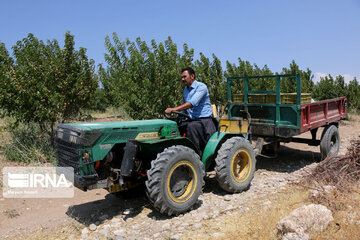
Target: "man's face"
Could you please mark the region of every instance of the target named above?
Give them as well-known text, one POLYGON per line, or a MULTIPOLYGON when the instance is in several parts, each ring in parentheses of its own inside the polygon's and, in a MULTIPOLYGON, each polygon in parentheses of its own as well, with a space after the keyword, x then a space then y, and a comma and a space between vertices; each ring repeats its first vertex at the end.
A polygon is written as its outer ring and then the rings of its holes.
POLYGON ((190 75, 188 71, 183 71, 185 72, 182 72, 181 76, 182 78, 182 82, 188 87, 192 86, 191 85, 194 81, 194 74, 190 75))

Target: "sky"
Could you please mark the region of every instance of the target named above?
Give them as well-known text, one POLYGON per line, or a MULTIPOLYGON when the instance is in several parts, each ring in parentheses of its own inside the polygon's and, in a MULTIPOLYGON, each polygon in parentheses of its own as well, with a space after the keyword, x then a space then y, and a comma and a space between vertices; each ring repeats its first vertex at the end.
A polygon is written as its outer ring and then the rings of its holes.
POLYGON ((83 47, 87 49, 87 55, 97 63, 105 63, 104 56, 106 50, 104 45, 105 37, 115 32, 122 41, 128 38, 133 41, 138 37, 148 42, 154 39, 158 42, 164 42, 169 35, 177 45, 180 52, 184 43, 195 50, 195 60, 199 57, 200 51, 210 58, 213 53, 220 59, 224 67, 226 61, 237 63, 238 57, 262 68, 265 64, 274 72, 279 72, 293 60, 305 71, 307 67, 314 73, 315 81, 328 74, 334 76, 343 75, 348 82, 355 77, 360 78, 360 0, 246 0, 231 1, 199 0, 195 1, 185 0, 150 0, 105 0, 101 1, 89 0, 0 0, 0 42, 4 42, 6 47, 11 53, 11 47, 30 33, 34 34, 37 38, 44 41, 55 39, 63 46, 66 30, 74 35, 76 47, 83 47))

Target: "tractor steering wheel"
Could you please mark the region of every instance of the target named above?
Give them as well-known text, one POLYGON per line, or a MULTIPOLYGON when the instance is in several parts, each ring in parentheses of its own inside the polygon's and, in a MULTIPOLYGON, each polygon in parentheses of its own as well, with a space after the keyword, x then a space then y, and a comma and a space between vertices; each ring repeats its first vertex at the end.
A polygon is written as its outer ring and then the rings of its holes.
POLYGON ((171 115, 165 114, 165 117, 170 120, 176 121, 179 125, 181 123, 183 119, 180 116, 184 117, 186 119, 191 119, 190 116, 180 111, 172 111, 171 114, 175 114, 179 115, 175 118, 170 116, 171 115))

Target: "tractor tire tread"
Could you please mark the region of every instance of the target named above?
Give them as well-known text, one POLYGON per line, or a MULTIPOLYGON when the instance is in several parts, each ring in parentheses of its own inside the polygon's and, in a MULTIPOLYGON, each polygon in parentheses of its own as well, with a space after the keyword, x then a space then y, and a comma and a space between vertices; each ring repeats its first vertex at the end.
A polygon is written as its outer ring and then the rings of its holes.
POLYGON ((249 183, 242 186, 235 186, 232 182, 232 176, 230 176, 230 172, 228 168, 228 159, 233 156, 229 156, 232 150, 239 142, 243 142, 247 147, 252 149, 251 143, 245 139, 241 137, 233 137, 224 142, 221 147, 215 160, 216 164, 215 168, 216 174, 216 178, 221 188, 226 191, 232 193, 236 193, 244 191, 250 189, 250 184, 254 176, 255 167, 256 163, 255 155, 252 153, 251 155, 252 159, 252 167, 250 177, 245 181, 249 183))
POLYGON ((147 171, 148 179, 145 183, 146 187, 146 194, 148 198, 154 207, 156 209, 162 214, 170 216, 175 214, 176 215, 189 210, 189 208, 183 211, 176 211, 175 209, 171 209, 162 195, 161 187, 164 173, 166 167, 173 157, 180 153, 189 154, 196 159, 194 163, 198 165, 197 167, 201 169, 201 173, 198 177, 200 184, 201 188, 198 195, 202 194, 202 190, 205 183, 204 180, 205 173, 203 169, 203 164, 200 160, 199 156, 190 148, 179 145, 175 145, 168 148, 164 149, 164 151, 158 154, 156 159, 151 162, 151 169, 147 171))

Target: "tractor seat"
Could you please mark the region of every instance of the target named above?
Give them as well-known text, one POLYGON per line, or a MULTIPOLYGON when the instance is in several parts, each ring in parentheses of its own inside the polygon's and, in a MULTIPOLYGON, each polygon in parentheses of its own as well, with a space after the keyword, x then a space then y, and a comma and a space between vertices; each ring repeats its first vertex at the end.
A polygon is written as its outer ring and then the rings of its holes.
POLYGON ((218 114, 217 106, 214 104, 211 105, 212 113, 213 113, 212 120, 215 126, 216 130, 217 131, 218 131, 219 123, 220 120, 218 114))

